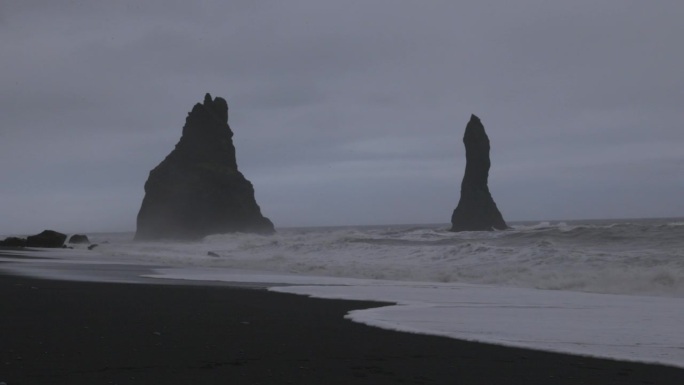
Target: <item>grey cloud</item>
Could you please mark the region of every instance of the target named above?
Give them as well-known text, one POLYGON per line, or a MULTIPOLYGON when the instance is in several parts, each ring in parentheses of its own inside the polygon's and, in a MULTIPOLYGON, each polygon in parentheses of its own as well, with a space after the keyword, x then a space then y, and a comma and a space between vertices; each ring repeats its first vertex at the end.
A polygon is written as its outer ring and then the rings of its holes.
POLYGON ((550 2, 540 0, 506 1, 354 1, 344 2, 292 1, 170 2, 166 1, 66 2, 9 0, 0 5, 0 31, 3 37, 3 74, 0 81, 0 174, 5 182, 0 188, 0 201, 1 233, 43 226, 49 219, 58 225, 60 216, 77 228, 79 217, 96 229, 131 229, 147 172, 162 160, 178 140, 186 114, 207 92, 227 98, 240 168, 254 184, 263 212, 280 225, 415 222, 446 222, 457 201, 464 156, 460 136, 471 112, 480 115, 492 141, 491 191, 507 219, 575 218, 593 216, 643 216, 684 215, 680 201, 684 135, 679 104, 684 96, 684 51, 679 49, 684 7, 680 2, 596 1, 550 2), (39 218, 24 214, 31 206, 46 214, 39 218))

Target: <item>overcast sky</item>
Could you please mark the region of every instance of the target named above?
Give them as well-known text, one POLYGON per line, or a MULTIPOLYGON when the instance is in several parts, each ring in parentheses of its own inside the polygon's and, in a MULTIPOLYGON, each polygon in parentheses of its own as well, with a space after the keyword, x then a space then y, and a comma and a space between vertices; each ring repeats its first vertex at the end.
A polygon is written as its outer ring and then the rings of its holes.
POLYGON ((461 136, 472 112, 481 118, 491 140, 490 190, 506 221, 525 220, 684 216, 684 3, 680 0, 467 1, 349 0, 116 1, 2 0, 0 10, 0 234, 36 233, 48 227, 62 232, 134 231, 148 173, 171 151, 179 139, 187 112, 209 92, 228 101, 239 169, 253 184, 262 212, 278 226, 422 223, 448 223, 457 202, 466 159, 461 136))

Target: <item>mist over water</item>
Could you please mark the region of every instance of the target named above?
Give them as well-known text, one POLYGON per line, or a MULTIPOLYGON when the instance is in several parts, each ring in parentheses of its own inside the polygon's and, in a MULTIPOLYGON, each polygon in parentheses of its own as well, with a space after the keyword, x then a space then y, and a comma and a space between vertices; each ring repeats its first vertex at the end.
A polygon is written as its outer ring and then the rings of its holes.
POLYGON ((164 242, 132 243, 132 234, 102 234, 93 236, 96 243, 108 238, 110 242, 94 250, 108 257, 124 261, 136 261, 171 266, 217 267, 288 274, 409 281, 471 283, 556 290, 677 297, 684 297, 684 219, 649 219, 644 220, 570 221, 513 224, 513 229, 505 231, 451 233, 446 225, 293 228, 279 229, 277 235, 230 234, 212 235, 197 243, 164 242))

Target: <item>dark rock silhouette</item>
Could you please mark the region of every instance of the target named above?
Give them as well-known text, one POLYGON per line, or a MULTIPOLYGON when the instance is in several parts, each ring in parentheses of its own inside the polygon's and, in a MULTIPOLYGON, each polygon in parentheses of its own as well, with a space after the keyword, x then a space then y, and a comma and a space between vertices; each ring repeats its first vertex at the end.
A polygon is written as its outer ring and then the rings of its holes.
POLYGON ((238 170, 232 138, 233 134, 228 124, 228 106, 226 101, 221 97, 213 98, 207 93, 203 103, 197 103, 187 117, 180 140, 173 151, 156 167, 151 171, 145 186, 145 195, 137 219, 136 240, 172 239, 198 239, 211 234, 235 232, 274 233, 274 227, 271 221, 262 215, 254 196, 253 186, 238 170))
POLYGON ((45 230, 39 234, 27 237, 26 242, 26 246, 29 247, 54 248, 61 248, 64 244, 67 238, 67 235, 51 230, 45 230))
POLYGON ((25 238, 13 237, 8 237, 0 242, 0 246, 7 247, 25 247, 27 242, 25 238))
POLYGON ((472 115, 467 125, 463 140, 466 151, 466 167, 461 186, 461 196, 457 207, 453 212, 451 220, 452 226, 451 231, 483 231, 496 229, 501 230, 508 228, 490 193, 488 186, 488 177, 490 166, 490 141, 478 116, 472 115))
POLYGON ((90 242, 87 236, 85 235, 77 234, 73 234, 69 239, 67 243, 72 244, 89 244, 90 242))

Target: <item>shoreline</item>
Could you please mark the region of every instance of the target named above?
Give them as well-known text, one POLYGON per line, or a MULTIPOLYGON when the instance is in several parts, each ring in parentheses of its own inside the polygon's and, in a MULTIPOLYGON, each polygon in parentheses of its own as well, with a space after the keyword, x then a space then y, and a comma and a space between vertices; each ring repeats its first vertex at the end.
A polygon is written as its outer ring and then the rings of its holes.
POLYGON ((196 285, 103 283, 48 280, 7 274, 0 269, 0 306, 3 310, 0 319, 0 381, 9 385, 26 384, 160 383, 361 384, 437 383, 482 384, 651 384, 684 384, 684 369, 665 366, 624 362, 461 341, 448 338, 391 331, 355 323, 344 318, 349 311, 380 306, 377 302, 318 299, 251 288, 201 284, 196 285))

